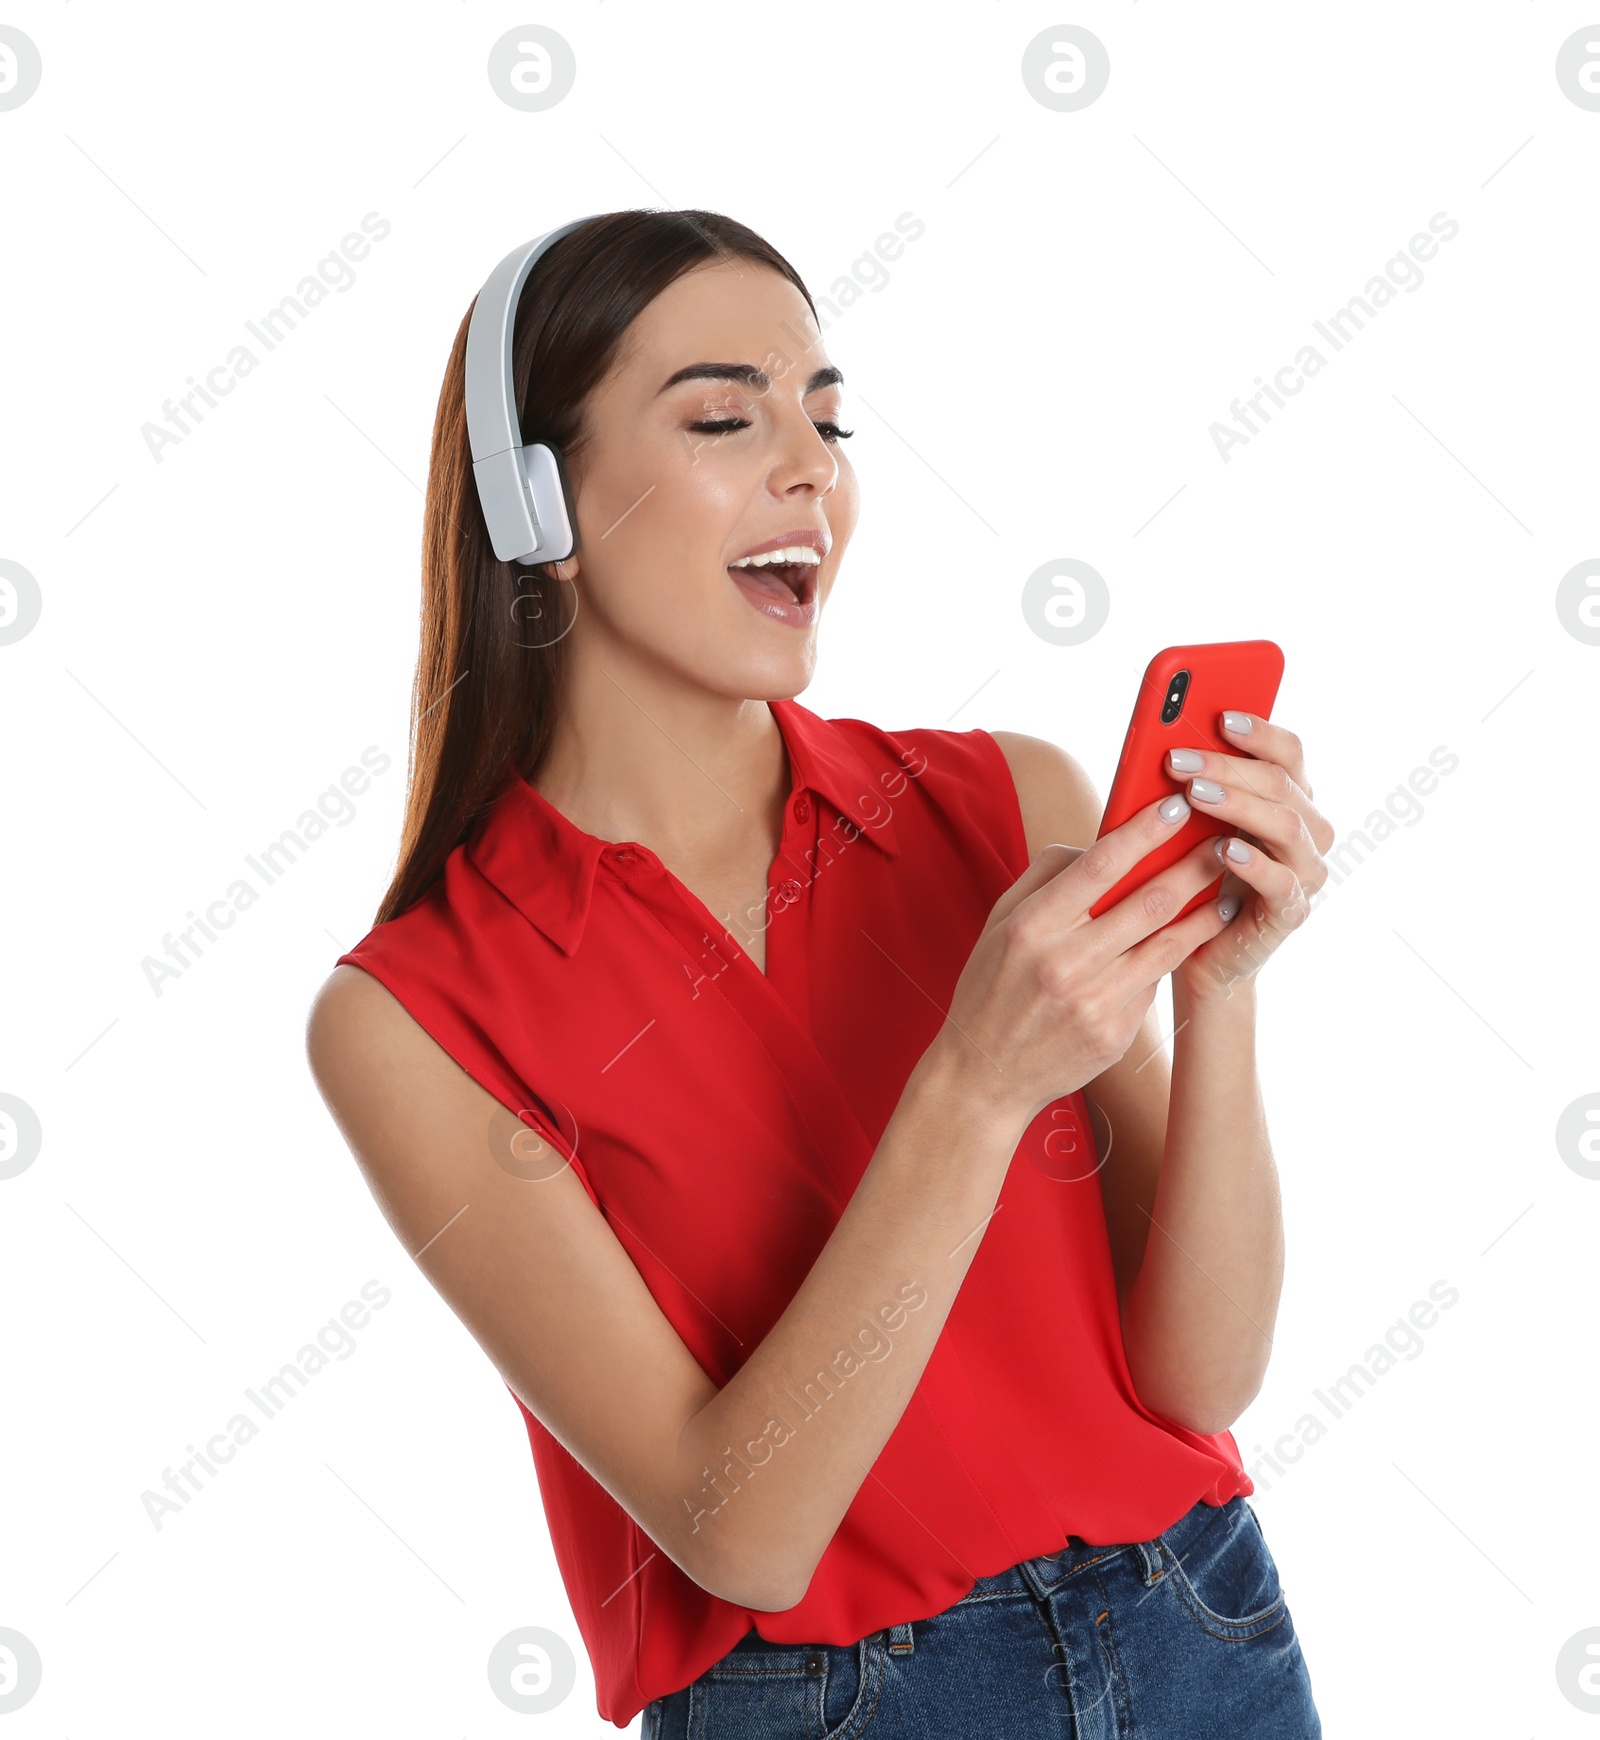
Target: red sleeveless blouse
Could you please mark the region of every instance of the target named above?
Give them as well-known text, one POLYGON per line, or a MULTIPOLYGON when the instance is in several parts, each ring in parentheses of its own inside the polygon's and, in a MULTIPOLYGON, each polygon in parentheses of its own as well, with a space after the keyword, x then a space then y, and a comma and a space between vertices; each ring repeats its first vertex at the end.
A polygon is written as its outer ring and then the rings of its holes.
MULTIPOLYGON (((448 859, 430 893, 338 958, 372 973, 471 1076, 566 1156, 665 1314, 714 1383, 726 1385, 789 1304, 849 1201, 994 903, 1029 863, 1017 793, 1003 752, 985 729, 887 731, 855 718, 825 720, 792 699, 769 702, 787 749, 792 783, 767 893, 765 974, 647 847, 586 834, 516 777, 448 859)), ((691 1581, 521 1403, 555 1555, 596 1678, 598 1714, 623 1728, 652 1700, 687 1685, 753 1628, 771 1642, 849 1644, 877 1629, 938 1614, 984 1577, 1080 1537, 1094 1545, 1150 1538, 1202 1500, 1216 1505, 1253 1490, 1230 1434, 1200 1435, 1157 1417, 1138 1402, 1125 1361, 1092 1130, 1081 1090, 1043 1109, 1023 1135, 966 1278, 911 1401, 847 1512, 798 1605, 770 1614, 721 1600, 691 1581)), ((843 1348, 796 1400, 795 1430, 857 1357, 843 1348)), ((704 1496, 710 1510, 735 1488, 743 1463, 734 1460, 704 1496)))

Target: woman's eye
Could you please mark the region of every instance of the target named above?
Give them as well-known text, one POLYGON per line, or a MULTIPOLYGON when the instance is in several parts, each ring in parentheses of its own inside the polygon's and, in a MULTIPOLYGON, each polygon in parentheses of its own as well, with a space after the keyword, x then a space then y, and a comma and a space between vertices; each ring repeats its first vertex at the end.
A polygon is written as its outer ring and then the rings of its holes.
MULTIPOLYGON (((693 432, 712 434, 723 434, 750 427, 748 420, 734 418, 717 420, 703 420, 688 425, 693 432)), ((830 420, 813 424, 828 443, 850 438, 854 432, 842 429, 830 420)))

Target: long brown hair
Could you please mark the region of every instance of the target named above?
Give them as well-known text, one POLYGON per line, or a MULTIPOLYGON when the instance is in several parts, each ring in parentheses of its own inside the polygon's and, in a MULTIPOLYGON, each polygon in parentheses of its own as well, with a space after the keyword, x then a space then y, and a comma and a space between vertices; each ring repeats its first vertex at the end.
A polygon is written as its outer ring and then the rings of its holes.
MULTIPOLYGON (((562 621, 561 583, 544 570, 497 560, 487 537, 473 478, 464 399, 464 365, 470 306, 459 326, 444 374, 433 433, 423 526, 420 641, 413 688, 407 798, 396 870, 373 924, 395 918, 428 892, 448 858, 514 775, 532 780, 553 732, 566 671, 566 636, 529 635, 527 625, 562 621)), ((816 307, 795 269, 760 236, 730 217, 702 210, 656 211, 633 209, 595 216, 552 245, 535 266, 521 292, 513 333, 513 381, 524 442, 550 442, 570 463, 591 438, 583 417, 587 397, 609 372, 635 317, 685 271, 710 258, 745 258, 781 272, 816 307)))

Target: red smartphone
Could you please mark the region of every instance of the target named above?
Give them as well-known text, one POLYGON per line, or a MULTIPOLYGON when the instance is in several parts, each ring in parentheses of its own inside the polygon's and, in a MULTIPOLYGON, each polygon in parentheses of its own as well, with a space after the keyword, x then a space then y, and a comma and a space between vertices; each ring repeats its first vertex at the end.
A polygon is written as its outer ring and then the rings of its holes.
MULTIPOLYGON (((1152 657, 1142 679, 1097 838, 1123 824, 1139 810, 1176 791, 1186 794, 1190 776, 1173 775, 1166 766, 1166 751, 1177 746, 1227 754, 1237 751, 1221 731, 1221 712, 1226 709, 1246 711, 1266 719, 1276 698, 1284 666, 1283 650, 1267 639, 1168 647, 1152 657)), ((1088 910, 1096 917, 1162 870, 1185 856, 1207 836, 1234 831, 1220 816, 1191 800, 1191 815, 1182 827, 1142 858, 1088 910)), ((1217 878, 1189 901, 1170 923, 1217 895, 1223 876, 1220 869, 1217 878)))

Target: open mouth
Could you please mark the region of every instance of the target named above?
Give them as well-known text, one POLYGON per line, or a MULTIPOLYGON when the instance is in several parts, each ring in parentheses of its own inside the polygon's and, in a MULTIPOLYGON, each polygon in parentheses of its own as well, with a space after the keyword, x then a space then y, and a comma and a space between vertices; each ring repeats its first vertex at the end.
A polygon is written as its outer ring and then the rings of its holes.
POLYGON ((729 566, 730 576, 740 585, 748 590, 764 594, 784 603, 810 604, 816 594, 818 566, 813 563, 767 563, 761 566, 729 566))

